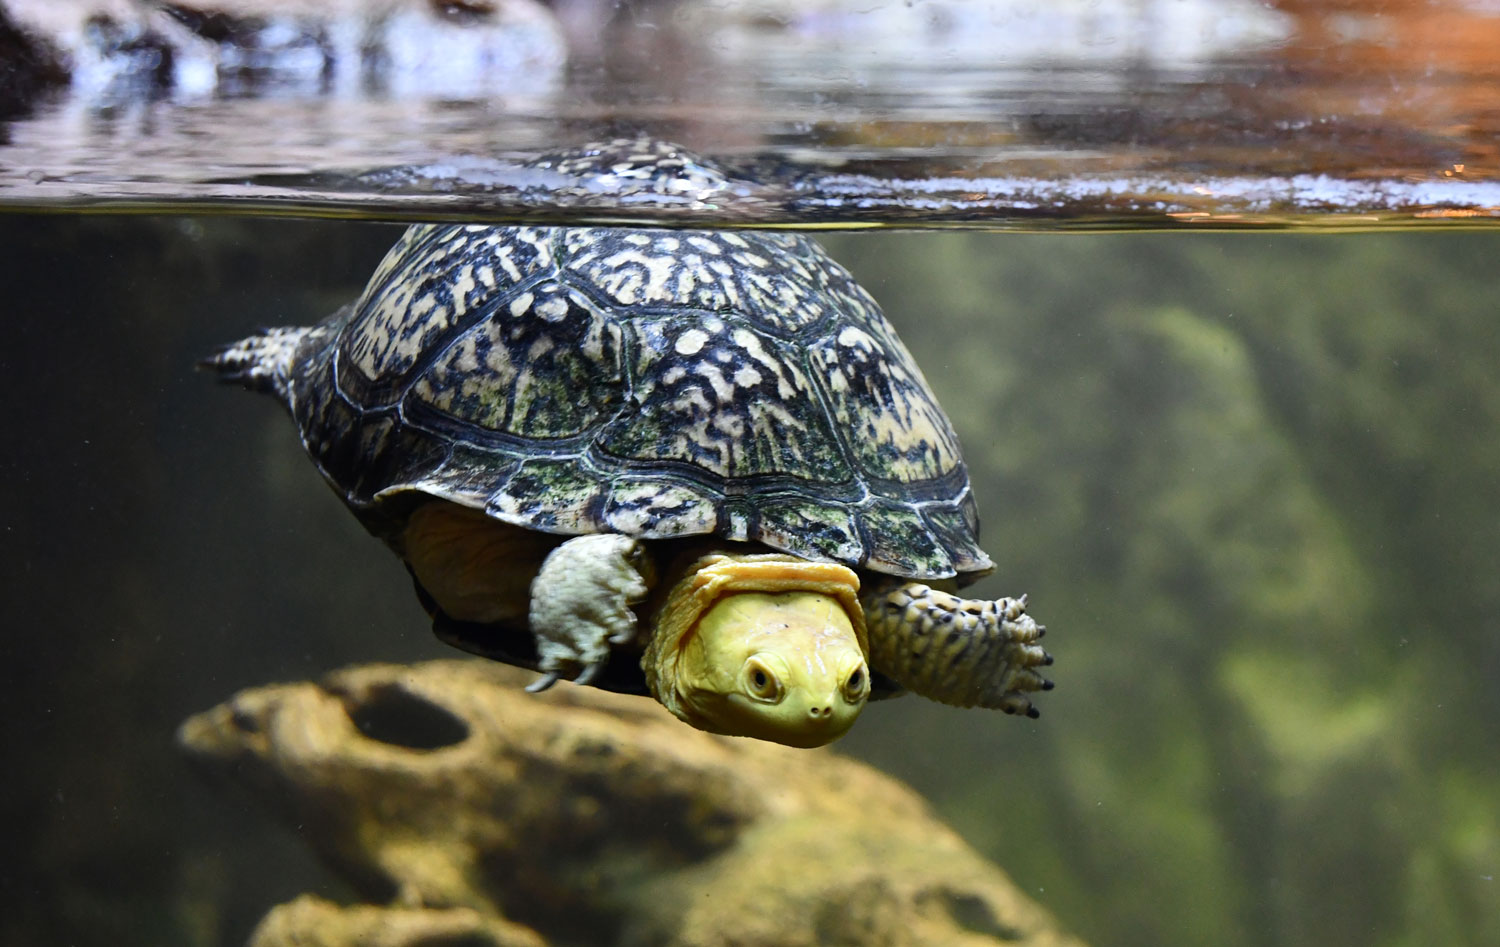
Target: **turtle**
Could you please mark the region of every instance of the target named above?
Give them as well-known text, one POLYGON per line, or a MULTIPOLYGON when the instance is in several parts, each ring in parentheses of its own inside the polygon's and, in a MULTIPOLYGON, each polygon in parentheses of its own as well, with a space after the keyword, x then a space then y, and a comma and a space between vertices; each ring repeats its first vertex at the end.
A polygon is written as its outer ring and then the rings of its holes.
POLYGON ((978 515, 956 433, 920 370, 871 295, 813 239, 796 232, 422 223, 409 228, 381 262, 360 297, 314 326, 266 329, 220 350, 202 363, 226 381, 271 394, 290 412, 313 464, 367 529, 403 559, 439 637, 468 651, 540 672, 531 690, 562 680, 652 696, 680 719, 703 730, 810 748, 845 734, 867 701, 910 692, 944 703, 1037 716, 1030 694, 1053 687, 1037 670, 1052 663, 1024 598, 966 599, 957 590, 995 568, 978 542, 978 515))

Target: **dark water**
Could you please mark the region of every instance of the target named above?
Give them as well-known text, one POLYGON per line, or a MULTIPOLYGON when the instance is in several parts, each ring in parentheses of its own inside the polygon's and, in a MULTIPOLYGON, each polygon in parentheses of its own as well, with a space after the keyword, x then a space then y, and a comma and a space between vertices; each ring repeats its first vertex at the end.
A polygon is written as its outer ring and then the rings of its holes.
MULTIPOLYGON (((1026 590, 1049 628, 1058 685, 1035 723, 904 700, 872 706, 841 747, 914 784, 961 833, 1088 942, 1131 945, 1486 944, 1500 939, 1499 716, 1500 406, 1492 267, 1499 247, 1491 234, 1346 236, 1106 236, 830 235, 825 241, 883 303, 962 435, 997 573, 977 588, 984 595, 1026 590)), ((0 398, 8 434, 0 485, 7 615, 0 700, 7 776, 0 800, 12 837, 0 943, 238 944, 267 907, 308 890, 347 895, 260 806, 195 780, 170 746, 176 724, 238 689, 360 662, 443 656, 397 562, 359 529, 303 458, 287 419, 267 400, 215 386, 191 369, 200 354, 259 325, 312 321, 354 294, 396 232, 392 226, 199 218, 55 218, 0 217, 10 315, 0 358, 0 398)))

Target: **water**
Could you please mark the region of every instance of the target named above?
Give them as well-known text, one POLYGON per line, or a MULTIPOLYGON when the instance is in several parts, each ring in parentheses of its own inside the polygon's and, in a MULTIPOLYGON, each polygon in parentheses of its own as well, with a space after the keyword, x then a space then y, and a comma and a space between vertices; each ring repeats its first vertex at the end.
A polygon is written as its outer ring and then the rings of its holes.
MULTIPOLYGON (((828 236, 829 246, 882 300, 962 434, 998 572, 980 592, 1030 591, 1059 662, 1041 721, 1025 722, 907 699, 873 706, 841 747, 915 784, 959 832, 1091 943, 1264 944, 1488 942, 1497 931, 1496 719, 1496 419, 1490 235, 1321 237, 1127 236, 1108 238, 923 235, 828 236)), ((235 794, 221 799, 182 769, 169 742, 178 721, 246 686, 310 677, 342 664, 443 656, 398 566, 317 481, 285 419, 268 401, 213 386, 190 368, 198 355, 258 324, 310 321, 353 292, 395 232, 392 227, 182 218, 8 219, 14 321, 2 377, 12 437, 5 473, 8 597, 5 807, 28 859, 10 874, 12 942, 237 943, 269 905, 309 889, 347 895, 261 810, 235 794)))
MULTIPOLYGON (((1433 14, 1472 17, 1443 69, 1421 72, 1424 33, 1393 17, 1337 20, 1333 34, 1235 32, 1227 49, 1150 41, 1147 19, 1130 19, 1057 70, 1039 42, 1016 42, 1011 85, 914 56, 898 70, 863 61, 846 24, 795 31, 803 46, 732 33, 734 109, 690 109, 672 75, 640 69, 662 46, 628 47, 581 99, 544 83, 496 104, 429 109, 395 93, 368 109, 306 98, 50 104, 11 124, 0 175, 0 279, 11 311, 0 353, 0 401, 10 434, 0 467, 0 564, 9 616, 3 642, 3 811, 15 854, 1 874, 0 943, 238 944, 269 907, 311 890, 344 901, 358 894, 307 852, 316 828, 194 778, 171 743, 180 721, 246 687, 310 678, 346 664, 445 657, 399 566, 318 481, 284 416, 264 399, 216 387, 191 368, 199 356, 259 325, 310 323, 352 297, 400 229, 389 224, 266 219, 275 213, 730 223, 872 223, 995 229, 1185 228, 1224 212, 1260 227, 1447 227, 1447 233, 1263 234, 830 233, 821 238, 880 300, 956 423, 998 570, 976 593, 1029 592, 1058 662, 1034 723, 907 699, 873 705, 839 748, 913 784, 958 832, 1082 940, 1099 945, 1487 944, 1500 942, 1499 581, 1500 394, 1493 272, 1500 236, 1450 228, 1493 219, 1491 74, 1461 53, 1495 18, 1471 3, 1433 14), (692 143, 754 187, 714 206, 565 206, 504 176, 566 139, 639 126, 692 143), (1308 88, 1353 117, 1268 139, 1248 117, 1266 100, 1228 82, 1225 55, 1286 97, 1308 88), (1145 185, 1024 214, 1013 181, 1071 188, 1124 175, 1145 185), (1331 189, 1261 205, 1203 181, 1297 182, 1312 166, 1331 189), (492 183, 450 199, 421 184, 463 153, 492 183), (413 115, 447 128, 441 145, 385 133, 413 115), (833 48, 843 57, 810 78, 786 67, 833 48), (1351 81, 1302 84, 1320 55, 1351 81), (886 203, 831 205, 841 180, 886 203), (273 153, 215 152, 228 129, 273 153), (915 190, 957 176, 941 204, 913 202, 915 190), (1389 30, 1382 44, 1357 43, 1360 22, 1389 30), (1181 152, 1209 131, 1236 146, 1181 152)), ((702 79, 718 61, 705 55, 682 74, 702 79)))
MULTIPOLYGON (((705 5, 564 3, 556 25, 544 14, 523 15, 507 29, 463 28, 464 4, 447 20, 403 19, 376 26, 295 0, 245 0, 278 11, 243 27, 249 52, 189 33, 181 38, 164 78, 83 49, 71 88, 31 99, 0 140, 0 208, 321 215, 391 220, 626 221, 699 226, 965 226, 992 229, 1295 228, 1492 225, 1500 214, 1495 138, 1495 16, 1484 4, 1383 3, 1376 9, 1240 2, 853 4, 734 3, 705 5), (685 144, 723 168, 726 186, 661 197, 619 193, 611 182, 541 174, 527 163, 567 145, 640 133, 685 144)), ((182 24, 158 19, 146 25, 176 36, 182 24)), ((38 4, 42 22, 69 7, 38 4)))

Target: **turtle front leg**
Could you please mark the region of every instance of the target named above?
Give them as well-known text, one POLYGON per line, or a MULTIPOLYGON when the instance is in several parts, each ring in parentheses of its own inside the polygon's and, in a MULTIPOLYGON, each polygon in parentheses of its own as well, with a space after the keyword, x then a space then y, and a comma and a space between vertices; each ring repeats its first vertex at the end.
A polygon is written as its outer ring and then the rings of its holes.
POLYGON ((1039 716, 1027 694, 1054 686, 1033 669, 1052 664, 1052 657, 1036 643, 1046 631, 1025 613, 1026 597, 991 600, 968 599, 918 583, 889 581, 873 586, 862 598, 874 667, 912 692, 951 706, 997 708, 1007 713, 1039 716))
POLYGON ((574 537, 549 552, 531 585, 529 624, 537 644, 542 678, 527 687, 528 692, 544 691, 567 673, 577 673, 572 679, 579 684, 588 684, 607 663, 612 645, 628 644, 636 638, 637 620, 630 607, 645 599, 649 587, 641 571, 643 551, 637 539, 617 534, 597 534, 574 537))

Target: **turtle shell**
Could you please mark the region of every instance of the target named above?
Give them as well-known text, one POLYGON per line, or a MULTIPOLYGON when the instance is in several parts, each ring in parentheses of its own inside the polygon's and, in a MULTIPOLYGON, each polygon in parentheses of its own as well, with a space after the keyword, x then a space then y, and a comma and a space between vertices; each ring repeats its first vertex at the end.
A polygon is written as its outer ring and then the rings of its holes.
POLYGON ((359 300, 312 333, 291 370, 289 400, 306 445, 326 477, 375 531, 392 530, 414 496, 426 495, 485 510, 500 521, 561 535, 609 531, 660 539, 710 534, 905 577, 933 579, 986 572, 992 565, 977 543, 977 518, 957 438, 921 373, 870 295, 811 239, 779 233, 423 225, 410 228, 382 262, 359 300))

